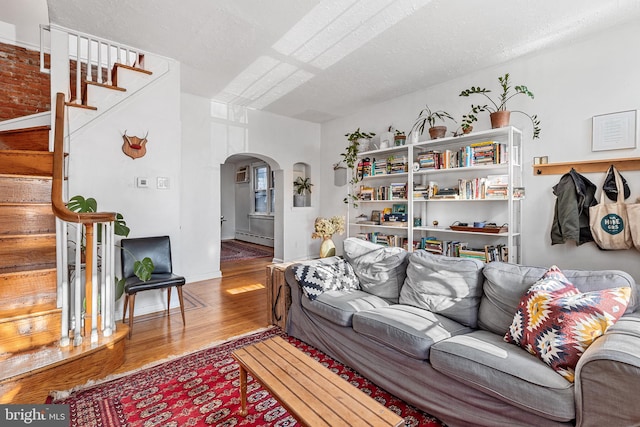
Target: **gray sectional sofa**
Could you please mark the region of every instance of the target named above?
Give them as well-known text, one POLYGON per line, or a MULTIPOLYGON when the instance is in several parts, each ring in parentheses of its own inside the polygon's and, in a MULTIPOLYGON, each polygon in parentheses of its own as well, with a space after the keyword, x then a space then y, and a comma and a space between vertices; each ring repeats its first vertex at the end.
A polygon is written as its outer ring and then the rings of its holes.
POLYGON ((287 333, 319 349, 354 369, 382 388, 411 404, 437 417, 449 426, 623 426, 640 425, 640 316, 636 284, 628 274, 620 271, 590 271, 562 270, 567 278, 582 292, 614 287, 632 287, 632 297, 624 315, 602 336, 589 346, 577 363, 575 383, 570 382, 542 361, 516 345, 505 342, 503 338, 511 323, 522 295, 547 272, 546 268, 494 262, 486 264, 470 259, 445 257, 422 251, 410 253, 398 248, 384 248, 353 237, 344 242, 344 258, 335 257, 309 261, 289 266, 285 274, 292 300, 287 319, 287 333), (360 285, 353 287, 351 279, 329 283, 306 283, 304 288, 299 281, 302 267, 327 266, 345 261, 357 277, 360 285))

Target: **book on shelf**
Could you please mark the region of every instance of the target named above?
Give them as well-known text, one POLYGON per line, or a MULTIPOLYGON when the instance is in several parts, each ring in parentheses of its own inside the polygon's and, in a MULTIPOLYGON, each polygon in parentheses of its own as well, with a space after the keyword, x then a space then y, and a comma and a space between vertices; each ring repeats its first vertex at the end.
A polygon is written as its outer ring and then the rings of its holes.
POLYGON ((477 259, 482 261, 485 262, 487 261, 485 249, 477 249, 469 248, 467 249, 460 249, 459 253, 459 257, 464 258, 468 258, 477 259))

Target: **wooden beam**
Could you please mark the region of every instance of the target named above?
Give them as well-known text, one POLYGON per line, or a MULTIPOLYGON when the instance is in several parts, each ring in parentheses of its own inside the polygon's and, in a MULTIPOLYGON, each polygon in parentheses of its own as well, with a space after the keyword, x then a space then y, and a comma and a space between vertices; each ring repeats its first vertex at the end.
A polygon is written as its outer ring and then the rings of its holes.
POLYGON ((612 164, 620 171, 631 170, 640 170, 640 158, 618 158, 616 159, 606 159, 572 162, 568 162, 541 164, 537 164, 533 165, 533 175, 543 175, 564 174, 568 172, 573 168, 580 173, 606 172, 612 164))

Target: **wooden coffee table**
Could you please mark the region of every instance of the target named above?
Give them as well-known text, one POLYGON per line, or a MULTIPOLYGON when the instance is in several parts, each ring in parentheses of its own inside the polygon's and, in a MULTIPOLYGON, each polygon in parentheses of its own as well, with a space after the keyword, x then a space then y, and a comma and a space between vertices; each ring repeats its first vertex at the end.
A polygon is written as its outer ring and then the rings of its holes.
POLYGON ((235 351, 231 353, 240 365, 241 415, 246 416, 247 371, 264 386, 297 421, 304 425, 316 427, 321 426, 401 426, 405 420, 311 358, 280 337, 275 337, 235 351))

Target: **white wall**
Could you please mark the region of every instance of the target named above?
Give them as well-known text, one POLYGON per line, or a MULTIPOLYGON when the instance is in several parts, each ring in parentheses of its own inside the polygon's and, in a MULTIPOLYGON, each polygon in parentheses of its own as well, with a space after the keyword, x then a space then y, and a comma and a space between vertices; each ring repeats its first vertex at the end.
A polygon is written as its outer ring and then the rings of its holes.
MULTIPOLYGON (((611 30, 566 48, 548 51, 485 70, 427 89, 374 105, 353 115, 322 124, 322 181, 321 214, 327 216, 336 214, 337 209, 347 212, 342 200, 347 191, 345 187, 334 187, 332 165, 336 163, 347 142, 344 134, 359 128, 380 133, 390 124, 408 132, 420 110, 427 104, 433 109, 444 109, 458 119, 469 110, 469 103, 479 104, 483 98, 464 98, 458 96, 461 91, 472 86, 482 86, 495 91, 499 90, 497 77, 509 71, 514 85, 525 84, 535 93, 535 100, 520 96, 509 107, 514 110, 520 109, 539 116, 542 122, 542 131, 540 140, 526 140, 532 136, 531 122, 522 115, 512 114, 512 123, 525 131, 524 156, 524 184, 526 188, 526 199, 524 203, 524 234, 523 263, 544 266, 556 264, 561 268, 590 269, 622 269, 633 275, 636 281, 640 281, 640 254, 635 250, 606 252, 600 250, 592 243, 576 246, 573 242, 551 246, 550 234, 555 198, 551 187, 560 180, 561 175, 533 176, 531 164, 534 156, 549 156, 549 162, 566 162, 605 158, 640 157, 640 148, 599 152, 591 152, 591 116, 620 111, 640 109, 640 80, 637 76, 640 68, 640 58, 628 51, 628 43, 640 39, 640 26, 635 24, 611 30)), ((631 187, 632 195, 626 202, 634 201, 640 194, 640 171, 622 172, 631 187)), ((584 174, 600 188, 605 173, 584 174)), ((490 128, 487 115, 481 115, 480 121, 474 125, 476 130, 490 128)))
MULTIPOLYGON (((192 265, 184 265, 182 260, 192 260, 182 251, 181 210, 182 153, 180 115, 180 68, 178 62, 168 61, 169 71, 139 92, 103 113, 99 120, 95 120, 71 134, 69 164, 69 196, 80 195, 96 198, 100 211, 113 211, 122 213, 131 231, 129 237, 169 235, 171 239, 174 272, 190 277, 192 265), (122 152, 122 133, 126 130, 129 136, 143 136, 148 133, 145 156, 133 160, 122 152), (158 189, 155 184, 158 177, 169 177, 169 189, 158 189), (150 185, 146 188, 138 188, 135 181, 139 177, 145 177, 150 185)), ((141 293, 136 302, 136 315, 165 309, 166 300, 165 294, 158 291, 141 293)), ((74 114, 86 114, 67 108, 72 123, 74 114)))
MULTIPOLYGON (((246 110, 215 104, 212 108, 209 119, 210 134, 204 136, 209 138, 208 143, 212 148, 212 162, 219 165, 224 163, 228 157, 234 154, 248 154, 268 162, 275 173, 276 181, 276 208, 274 222, 274 260, 285 261, 308 258, 316 255, 319 249, 319 244, 311 239, 313 223, 319 208, 319 197, 314 191, 311 207, 293 208, 293 164, 303 162, 311 165, 311 178, 313 183, 320 183, 320 125, 255 110, 246 110)), ((220 209, 218 205, 217 212, 211 213, 211 217, 220 217, 220 209)), ((215 194, 219 193, 219 176, 216 188, 215 194)), ((183 126, 188 126, 187 122, 183 120, 183 126)), ((191 209, 188 205, 182 209, 191 209)), ((235 225, 240 228, 240 224, 235 225)))

